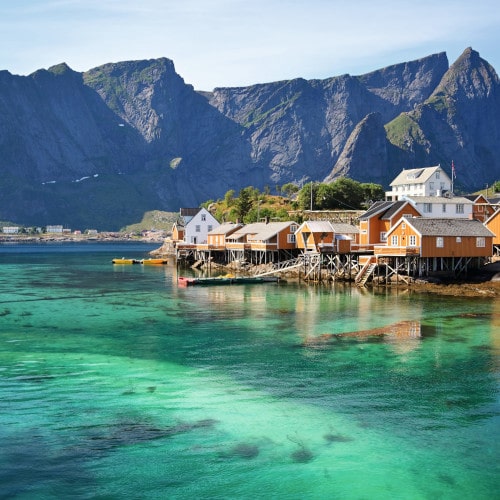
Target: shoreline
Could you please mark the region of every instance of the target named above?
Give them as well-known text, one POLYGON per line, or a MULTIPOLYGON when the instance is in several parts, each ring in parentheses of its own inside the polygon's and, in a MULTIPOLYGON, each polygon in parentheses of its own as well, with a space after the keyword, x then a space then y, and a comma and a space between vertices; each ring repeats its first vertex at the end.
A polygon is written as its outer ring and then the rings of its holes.
POLYGON ((28 235, 0 235, 0 245, 5 244, 40 243, 80 243, 87 242, 91 243, 100 242, 131 242, 160 243, 164 240, 163 236, 154 237, 152 236, 140 236, 124 233, 103 232, 95 235, 68 235, 50 234, 28 235))

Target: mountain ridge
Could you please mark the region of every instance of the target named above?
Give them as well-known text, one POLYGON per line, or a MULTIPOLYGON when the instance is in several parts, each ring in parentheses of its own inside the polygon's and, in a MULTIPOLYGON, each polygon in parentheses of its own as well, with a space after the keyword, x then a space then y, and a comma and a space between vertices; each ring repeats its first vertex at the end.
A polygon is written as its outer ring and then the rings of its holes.
POLYGON ((342 75, 320 80, 293 79, 242 87, 217 87, 211 92, 198 92, 176 73, 173 60, 164 58, 105 64, 82 73, 74 72, 65 62, 23 77, 0 70, 0 218, 40 225, 55 223, 107 229, 116 229, 140 218, 148 210, 176 211, 182 206, 198 206, 201 202, 222 197, 226 191, 252 185, 261 189, 290 182, 329 181, 343 175, 362 182, 376 182, 386 186, 402 168, 456 163, 459 184, 470 191, 500 178, 500 167, 499 80, 495 70, 469 47, 450 67, 445 52, 386 67, 360 76, 342 75))

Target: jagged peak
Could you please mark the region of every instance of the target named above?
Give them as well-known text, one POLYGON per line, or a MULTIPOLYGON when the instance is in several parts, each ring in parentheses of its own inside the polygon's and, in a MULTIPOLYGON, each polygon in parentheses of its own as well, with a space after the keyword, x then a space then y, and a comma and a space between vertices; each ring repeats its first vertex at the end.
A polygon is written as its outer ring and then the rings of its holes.
POLYGON ((493 84, 498 84, 500 81, 493 67, 485 60, 481 58, 479 53, 468 46, 444 75, 440 83, 432 94, 431 99, 438 95, 448 95, 454 97, 461 95, 471 98, 476 96, 487 95, 490 93, 493 84))

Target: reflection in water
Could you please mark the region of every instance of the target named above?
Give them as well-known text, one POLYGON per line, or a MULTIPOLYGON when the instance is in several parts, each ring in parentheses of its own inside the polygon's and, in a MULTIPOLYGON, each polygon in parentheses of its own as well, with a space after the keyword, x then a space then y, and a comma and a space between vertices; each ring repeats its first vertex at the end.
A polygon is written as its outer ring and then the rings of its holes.
POLYGON ((499 463, 498 389, 499 303, 494 301, 420 296, 408 293, 364 290, 344 285, 327 287, 286 284, 178 288, 175 265, 146 269, 134 265, 117 271, 109 263, 111 255, 82 253, 5 256, 0 252, 0 426, 2 444, 0 481, 3 495, 44 498, 136 496, 139 483, 142 498, 382 498, 494 498, 498 491, 499 463))

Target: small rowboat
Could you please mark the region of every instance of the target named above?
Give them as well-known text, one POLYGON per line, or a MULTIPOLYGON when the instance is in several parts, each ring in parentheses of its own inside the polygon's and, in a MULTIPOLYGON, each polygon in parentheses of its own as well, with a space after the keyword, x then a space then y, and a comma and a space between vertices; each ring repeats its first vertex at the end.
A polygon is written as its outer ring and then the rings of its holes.
POLYGON ((168 263, 167 259, 159 258, 148 258, 150 259, 145 259, 141 261, 142 264, 147 265, 164 265, 168 263))
POLYGON ((111 259, 113 264, 124 265, 134 264, 138 264, 142 261, 136 259, 120 258, 111 259))

